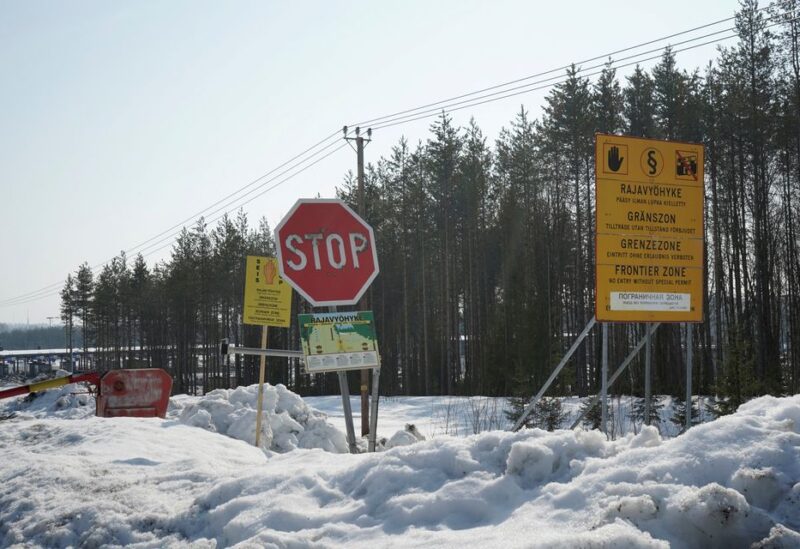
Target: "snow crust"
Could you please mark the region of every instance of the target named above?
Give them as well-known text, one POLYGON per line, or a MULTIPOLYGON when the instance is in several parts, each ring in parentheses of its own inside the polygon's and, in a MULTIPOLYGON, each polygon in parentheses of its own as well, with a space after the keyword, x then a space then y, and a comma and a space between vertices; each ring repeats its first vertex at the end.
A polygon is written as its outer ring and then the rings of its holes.
POLYGON ((800 524, 800 395, 785 398, 763 397, 745 404, 737 413, 694 428, 678 438, 662 439, 655 427, 612 441, 593 431, 494 431, 466 437, 443 436, 396 447, 381 453, 353 455, 302 447, 311 438, 339 438, 327 426, 306 428, 314 414, 299 397, 277 387, 268 391, 272 421, 270 445, 285 454, 258 448, 230 436, 250 436, 244 426, 253 396, 247 387, 198 398, 176 398, 168 419, 92 418, 91 411, 79 421, 70 420, 88 406, 55 404, 66 395, 47 395, 38 408, 0 422, 0 546, 265 547, 445 547, 450 546, 527 547, 798 547, 800 524))

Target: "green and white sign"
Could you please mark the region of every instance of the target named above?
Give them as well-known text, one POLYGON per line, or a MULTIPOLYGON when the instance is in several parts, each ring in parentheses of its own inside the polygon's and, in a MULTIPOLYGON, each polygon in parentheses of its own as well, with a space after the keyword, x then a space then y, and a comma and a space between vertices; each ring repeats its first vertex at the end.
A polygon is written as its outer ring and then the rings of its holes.
POLYGON ((305 314, 298 314, 302 349, 304 353, 307 373, 376 368, 380 367, 377 339, 375 333, 373 312, 369 311, 360 312, 344 312, 305 314))

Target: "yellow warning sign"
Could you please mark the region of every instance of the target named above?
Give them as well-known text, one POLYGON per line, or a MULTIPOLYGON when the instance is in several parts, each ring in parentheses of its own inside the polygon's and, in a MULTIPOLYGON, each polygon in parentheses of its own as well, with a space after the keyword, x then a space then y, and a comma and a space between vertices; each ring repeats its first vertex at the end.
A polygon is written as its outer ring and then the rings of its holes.
POLYGON ((266 326, 289 327, 291 319, 291 304, 292 288, 279 275, 277 260, 271 257, 247 256, 246 267, 243 320, 244 324, 252 324, 266 326))
POLYGON ((598 321, 641 322, 701 322, 703 317, 704 253, 704 211, 703 166, 704 150, 703 145, 610 135, 596 134, 596 317, 598 321))

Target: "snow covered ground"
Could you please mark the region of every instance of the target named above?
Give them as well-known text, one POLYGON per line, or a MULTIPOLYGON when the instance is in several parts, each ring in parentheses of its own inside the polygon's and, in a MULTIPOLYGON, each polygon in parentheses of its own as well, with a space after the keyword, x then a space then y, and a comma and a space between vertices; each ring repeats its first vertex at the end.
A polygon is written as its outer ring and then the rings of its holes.
POLYGON ((90 395, 73 395, 69 385, 27 402, 20 399, 0 402, 0 449, 0 546, 269 547, 692 547, 800 547, 800 395, 786 398, 761 397, 746 404, 735 414, 696 427, 680 437, 662 438, 654 427, 610 441, 598 432, 525 430, 518 433, 496 430, 471 435, 478 401, 414 398, 382 398, 379 434, 389 439, 408 422, 430 439, 372 454, 346 455, 339 397, 300 398, 280 386, 268 388, 263 448, 252 446, 255 387, 173 398, 168 419, 95 418, 90 395))

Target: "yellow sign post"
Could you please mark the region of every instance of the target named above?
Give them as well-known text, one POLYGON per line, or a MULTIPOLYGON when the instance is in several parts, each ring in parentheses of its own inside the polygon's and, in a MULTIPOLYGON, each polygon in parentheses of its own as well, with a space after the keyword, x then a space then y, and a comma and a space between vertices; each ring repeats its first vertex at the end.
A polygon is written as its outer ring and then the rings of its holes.
POLYGON ((703 225, 704 201, 703 176, 704 146, 694 144, 601 134, 596 134, 596 318, 600 322, 701 322, 703 317, 704 256, 703 225))
MULTIPOLYGON (((279 275, 277 260, 271 257, 247 256, 246 267, 243 318, 245 324, 262 325, 262 334, 261 347, 266 350, 268 341, 268 326, 289 327, 291 319, 291 301, 292 291, 290 286, 279 275)), ((260 361, 256 424, 255 445, 260 447, 260 440, 263 405, 263 390, 265 379, 266 356, 261 354, 260 361)))

